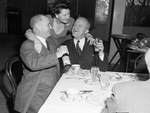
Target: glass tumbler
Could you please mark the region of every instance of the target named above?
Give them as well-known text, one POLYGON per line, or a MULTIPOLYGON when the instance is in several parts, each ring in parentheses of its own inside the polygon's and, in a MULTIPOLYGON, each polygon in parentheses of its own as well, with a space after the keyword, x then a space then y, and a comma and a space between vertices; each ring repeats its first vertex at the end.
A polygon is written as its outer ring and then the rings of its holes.
POLYGON ((96 41, 94 45, 95 45, 95 52, 98 52, 103 49, 103 42, 100 38, 96 38, 96 41))
POLYGON ((101 75, 100 78, 99 82, 101 87, 101 89, 107 89, 108 86, 109 88, 110 83, 109 76, 105 74, 103 75, 101 75))
POLYGON ((97 80, 98 77, 97 76, 99 71, 99 67, 94 66, 92 67, 91 68, 91 77, 93 82, 97 81, 98 79, 97 80))

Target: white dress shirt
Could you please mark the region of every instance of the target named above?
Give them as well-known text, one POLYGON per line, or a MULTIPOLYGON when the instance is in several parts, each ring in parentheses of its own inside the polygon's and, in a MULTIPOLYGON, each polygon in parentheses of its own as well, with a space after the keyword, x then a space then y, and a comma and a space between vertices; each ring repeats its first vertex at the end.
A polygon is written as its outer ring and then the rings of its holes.
POLYGON ((46 39, 45 39, 41 37, 36 35, 36 36, 47 49, 47 46, 46 39))
MULTIPOLYGON (((79 46, 82 52, 85 42, 85 37, 79 40, 80 42, 79 41, 79 46)), ((104 56, 104 54, 100 54, 99 52, 99 57, 103 62, 104 56)), ((76 45, 78 40, 74 38, 74 43, 76 47, 76 45)))
MULTIPOLYGON (((79 40, 80 42, 79 41, 79 46, 82 52, 85 42, 85 38, 83 38, 79 40)), ((74 38, 74 43, 76 47, 76 45, 78 40, 74 38)))

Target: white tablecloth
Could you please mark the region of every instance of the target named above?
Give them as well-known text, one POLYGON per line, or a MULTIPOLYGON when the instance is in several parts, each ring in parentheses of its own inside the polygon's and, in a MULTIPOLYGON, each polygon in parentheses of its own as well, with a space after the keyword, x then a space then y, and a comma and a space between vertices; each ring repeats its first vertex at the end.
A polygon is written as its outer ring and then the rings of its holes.
POLYGON ((128 81, 132 80, 130 75, 134 75, 135 74, 127 73, 109 72, 101 72, 101 74, 106 74, 110 76, 113 76, 118 74, 122 76, 123 79, 120 81, 110 81, 110 83, 109 87, 105 90, 101 89, 100 85, 99 83, 92 85, 87 84, 84 82, 86 78, 87 79, 89 79, 89 77, 86 77, 85 79, 81 79, 84 77, 81 77, 77 75, 71 76, 72 75, 63 74, 61 78, 58 82, 53 90, 43 105, 40 109, 38 113, 100 113, 101 111, 104 107, 104 102, 106 98, 111 96, 111 89, 114 84, 118 82, 128 81), (82 94, 82 99, 78 101, 74 102, 68 100, 64 101, 60 98, 65 94, 60 91, 64 91, 70 88, 75 88, 81 90, 93 90, 93 92, 92 93, 82 94), (97 101, 90 101, 90 98, 94 98, 94 97, 99 100, 97 101))

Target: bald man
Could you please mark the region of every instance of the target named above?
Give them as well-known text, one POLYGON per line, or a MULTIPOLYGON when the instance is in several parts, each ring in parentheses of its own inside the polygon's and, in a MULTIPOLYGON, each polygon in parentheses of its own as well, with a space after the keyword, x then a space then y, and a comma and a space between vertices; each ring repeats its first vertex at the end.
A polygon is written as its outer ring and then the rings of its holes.
POLYGON ((30 40, 28 40, 24 41, 20 49, 20 56, 24 64, 23 69, 24 67, 22 79, 17 89, 17 90, 14 109, 19 112, 22 113, 37 113, 40 108, 43 104, 59 79, 60 77, 60 71, 58 58, 60 58, 63 54, 67 52, 67 49, 63 47, 60 47, 59 51, 56 52, 57 48, 54 44, 52 45, 50 44, 54 42, 52 42, 48 44, 46 43, 46 39, 51 35, 51 31, 50 33, 51 28, 49 19, 45 16, 41 14, 38 14, 31 18, 30 23, 31 29, 32 27, 33 32, 36 36, 37 40, 41 43, 42 47, 37 51, 34 46, 34 42, 30 40))
MULTIPOLYGON (((94 46, 89 44, 90 43, 86 41, 87 39, 85 38, 87 33, 88 33, 90 28, 90 24, 88 20, 86 18, 82 17, 78 17, 74 24, 73 28, 72 29, 72 38, 69 40, 63 43, 63 45, 66 45, 69 51, 69 55, 71 63, 72 64, 80 64, 81 68, 84 69, 91 69, 92 66, 95 65, 95 55, 96 55, 94 50, 94 46), (78 49, 77 45, 79 45, 80 50, 80 54, 77 49, 77 47, 78 49)), ((96 60, 97 64, 99 67, 101 71, 103 71, 107 70, 108 62, 107 63, 107 58, 104 53, 103 51, 104 49, 103 43, 101 43, 100 48, 98 52, 98 59, 96 60)))

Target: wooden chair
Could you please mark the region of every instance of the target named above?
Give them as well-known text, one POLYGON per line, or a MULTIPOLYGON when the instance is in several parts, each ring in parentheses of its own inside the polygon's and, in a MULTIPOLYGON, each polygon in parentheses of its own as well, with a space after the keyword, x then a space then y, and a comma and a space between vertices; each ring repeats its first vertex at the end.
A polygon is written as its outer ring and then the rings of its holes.
POLYGON ((143 54, 140 55, 135 59, 134 64, 134 70, 136 68, 140 60, 143 56, 143 54))
POLYGON ((17 88, 18 85, 21 80, 22 75, 23 73, 23 69, 22 64, 19 58, 20 57, 13 57, 11 58, 7 61, 5 66, 6 76, 7 76, 10 83, 11 89, 10 95, 13 101, 14 104, 15 96, 17 88))

